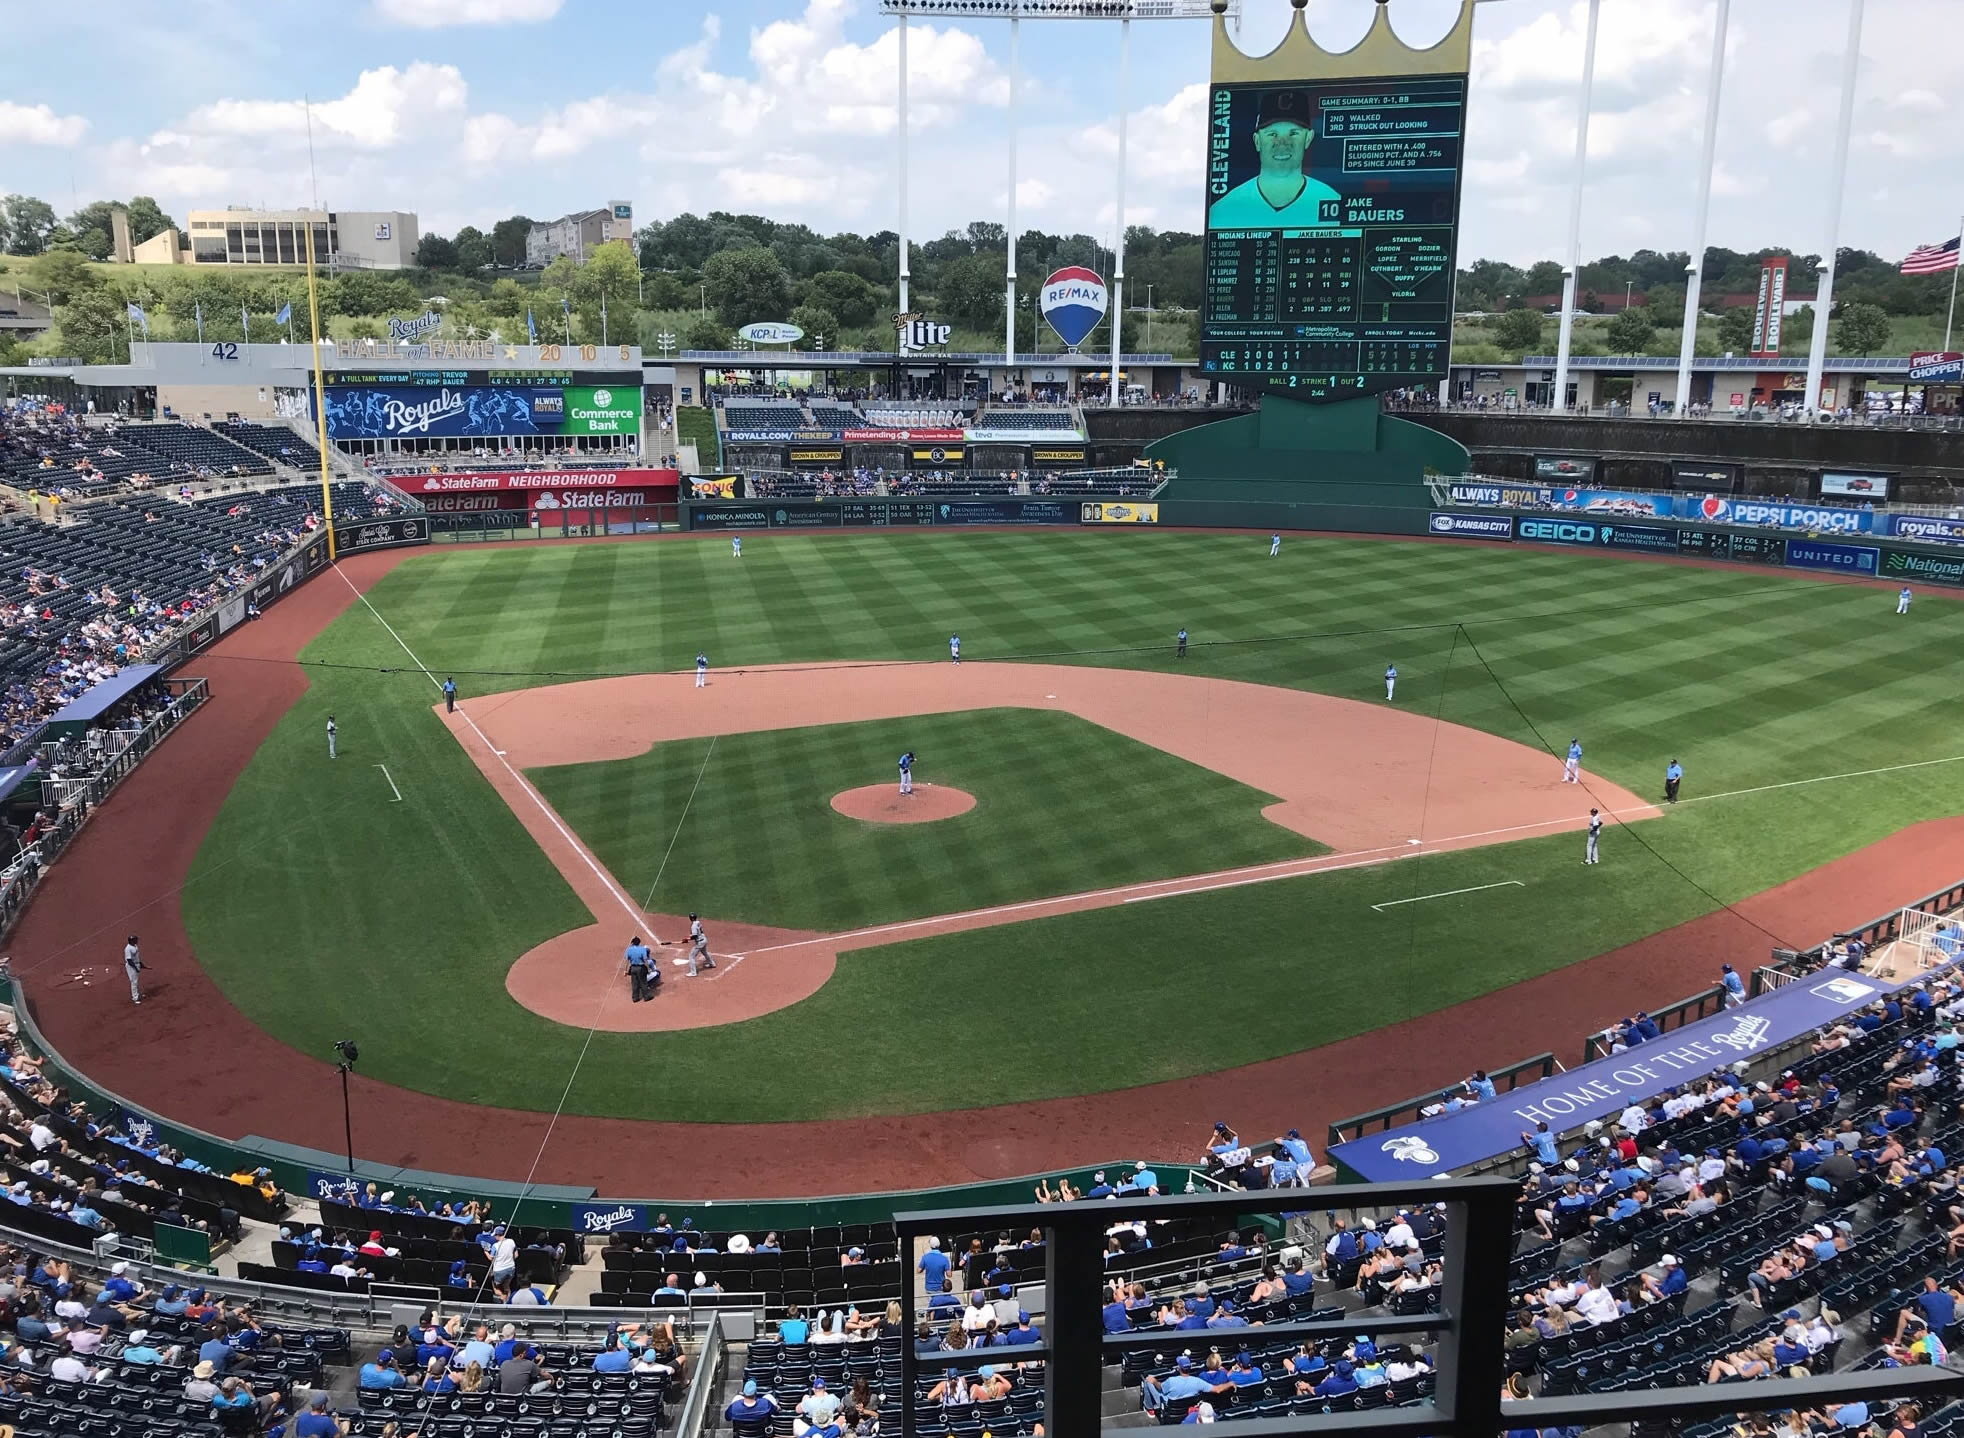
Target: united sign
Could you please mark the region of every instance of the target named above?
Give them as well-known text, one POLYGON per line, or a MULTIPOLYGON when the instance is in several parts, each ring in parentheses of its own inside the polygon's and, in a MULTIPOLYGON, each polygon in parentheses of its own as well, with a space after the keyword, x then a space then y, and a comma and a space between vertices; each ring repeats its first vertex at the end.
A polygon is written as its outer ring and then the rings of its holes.
POLYGON ((1108 308, 1108 291, 1098 273, 1084 267, 1068 266, 1055 271, 1044 281, 1041 298, 1041 311, 1046 321, 1068 348, 1077 348, 1104 317, 1108 308))

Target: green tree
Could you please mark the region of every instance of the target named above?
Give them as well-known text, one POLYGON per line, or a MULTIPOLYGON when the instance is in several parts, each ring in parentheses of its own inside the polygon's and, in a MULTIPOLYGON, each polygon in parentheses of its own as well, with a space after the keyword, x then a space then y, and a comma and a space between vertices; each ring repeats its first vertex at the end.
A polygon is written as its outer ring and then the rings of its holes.
POLYGON ((493 262, 503 267, 515 267, 525 263, 527 238, 534 222, 521 213, 495 223, 490 234, 493 262))
POLYGON ((730 330, 713 316, 697 314, 684 326, 679 343, 683 349, 708 350, 724 350, 730 348, 732 337, 730 330))
POLYGON ((18 194, 9 194, 5 201, 8 224, 9 253, 22 256, 40 255, 46 248, 48 239, 57 224, 57 218, 52 206, 37 198, 18 194))
POLYGON ((596 248, 575 272, 572 287, 576 302, 583 308, 597 310, 603 296, 610 314, 624 317, 636 306, 640 274, 638 259, 630 245, 624 241, 611 241, 596 248))
POLYGON ((484 269, 492 263, 493 248, 491 239, 474 226, 465 226, 458 231, 454 241, 457 254, 457 266, 463 270, 474 272, 484 269))
POLYGON ((1646 308, 1638 307, 1625 310, 1617 314, 1608 324, 1608 338, 1613 353, 1631 355, 1645 353, 1654 338, 1656 328, 1646 308))
POLYGON ((796 347, 806 350, 833 349, 837 347, 840 337, 840 322, 832 312, 820 306, 808 303, 795 307, 790 313, 789 322, 805 332, 805 337, 796 347))
POLYGON ((1544 317, 1539 311, 1527 307, 1503 312, 1491 327, 1495 342, 1510 354, 1523 355, 1536 352, 1542 343, 1545 328, 1544 317))
POLYGON ((448 238, 434 233, 426 232, 421 235, 415 256, 416 264, 422 268, 450 270, 456 268, 458 263, 458 252, 456 244, 448 238))
POLYGON ((825 309, 836 316, 839 324, 854 328, 865 326, 873 321, 881 302, 882 292, 860 275, 842 270, 828 270, 814 274, 804 287, 804 303, 825 309))
POLYGON ((702 266, 708 301, 718 318, 729 326, 782 318, 790 308, 790 279, 775 253, 760 246, 717 252, 702 266))
POLYGON ((76 292, 67 303, 57 305, 54 314, 64 352, 93 364, 127 360, 126 312, 121 299, 99 286, 76 292))
POLYGON ((72 249, 49 250, 39 256, 28 270, 34 287, 48 293, 56 306, 68 303, 75 295, 102 287, 102 280, 81 253, 72 249))
POLYGON ((1891 329, 1888 314, 1880 307, 1870 303, 1852 302, 1838 306, 1839 312, 1834 324, 1833 335, 1836 346, 1841 352, 1867 356, 1884 346, 1889 340, 1891 329))
POLYGON ((1754 311, 1747 306, 1728 306, 1720 315, 1717 330, 1721 351, 1736 354, 1744 354, 1751 343, 1754 318, 1754 311))
POLYGON ((1000 324, 1005 298, 1005 270, 1003 258, 993 254, 981 253, 950 260, 943 264, 935 285, 935 297, 946 314, 972 327, 990 329, 1000 324))
POLYGON ((173 227, 175 223, 162 209, 153 197, 140 195, 131 199, 127 207, 132 244, 140 244, 173 227))

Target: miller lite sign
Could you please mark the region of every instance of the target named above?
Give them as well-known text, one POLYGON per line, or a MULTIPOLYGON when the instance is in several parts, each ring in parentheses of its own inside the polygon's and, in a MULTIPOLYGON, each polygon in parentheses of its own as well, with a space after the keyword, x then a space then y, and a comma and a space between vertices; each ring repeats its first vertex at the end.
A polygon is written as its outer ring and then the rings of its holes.
POLYGON ((1055 271, 1043 282, 1040 305, 1043 318, 1069 349, 1075 350, 1105 317, 1108 307, 1107 286, 1096 272, 1080 266, 1066 266, 1055 271))
POLYGON ((952 325, 939 323, 915 313, 903 313, 893 316, 898 350, 903 353, 948 344, 952 332, 952 325))

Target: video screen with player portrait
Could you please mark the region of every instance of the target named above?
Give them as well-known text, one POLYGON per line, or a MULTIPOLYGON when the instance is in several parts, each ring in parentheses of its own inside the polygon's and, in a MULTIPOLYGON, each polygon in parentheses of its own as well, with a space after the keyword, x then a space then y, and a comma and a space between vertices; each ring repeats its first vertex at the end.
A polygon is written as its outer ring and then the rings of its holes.
POLYGON ((1210 91, 1201 369, 1311 399, 1347 398, 1436 381, 1445 376, 1449 352, 1465 89, 1464 75, 1296 84, 1218 84, 1210 91))

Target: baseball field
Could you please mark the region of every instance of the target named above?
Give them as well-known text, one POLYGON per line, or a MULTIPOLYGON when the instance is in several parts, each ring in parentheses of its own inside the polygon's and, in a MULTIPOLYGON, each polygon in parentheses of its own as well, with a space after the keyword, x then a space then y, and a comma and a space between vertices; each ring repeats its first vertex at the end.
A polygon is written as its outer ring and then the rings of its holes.
MULTIPOLYGON (((1520 1056, 1711 982, 1718 960, 1819 941, 1810 911, 1754 897, 1879 843, 1845 895, 1847 921, 1956 877, 1951 828, 1899 831, 1964 812, 1964 748, 1952 716, 1964 677, 1964 609, 1931 595, 1898 619, 1892 589, 1751 570, 1494 546, 1290 537, 1274 560, 1252 535, 1104 532, 751 537, 738 561, 724 539, 456 549, 358 557, 206 656, 216 701, 151 769, 210 767, 186 859, 127 880, 128 911, 47 919, 16 967, 82 975, 133 925, 157 931, 163 1022, 178 1004, 225 1097, 179 1116, 225 1131, 277 1134, 225 1067, 233 1033, 311 1074, 336 1039, 355 1037, 375 1103, 441 1099, 440 1133, 389 1151, 401 1163, 521 1175, 539 1167, 516 1114, 626 1121, 593 1132, 679 1141, 681 1125, 775 1125, 801 1145, 876 1135, 920 1147, 948 1110, 968 1110, 953 1172, 1019 1171, 1036 1142, 1016 1115, 1068 1100, 1094 1147, 1162 1129, 1184 1147, 1178 1083, 1323 1050, 1345 1077, 1300 1067, 1245 1105, 1320 1120, 1520 1056), (915 751, 919 784, 972 796, 973 808, 933 822, 888 823, 838 812, 841 792, 894 784, 901 751, 915 751), (664 993, 630 1005, 618 958, 632 931, 663 940, 664 993), (680 968, 686 914, 702 914, 719 968, 694 978, 680 968), (1486 1019, 1511 1000, 1554 1029, 1539 1044, 1486 1019), (1096 1097, 1125 1091, 1148 1116, 1098 1128, 1096 1097), (1600 865, 1580 863, 1589 808, 1606 815, 1600 865), (1669 760, 1684 764, 1683 803, 1658 803, 1669 760), (1582 784, 1560 783, 1570 737, 1584 745, 1582 784), (1383 1062, 1359 1076, 1356 1045, 1374 1034, 1383 1062), (435 685, 449 675, 463 702, 446 716, 435 685), (1632 945, 1642 972, 1598 958, 1632 945)), ((48 998, 50 1036, 115 1070, 130 1023, 108 984, 79 983, 48 998)), ((598 1170, 645 1179, 652 1170, 610 1158, 598 1170)))

